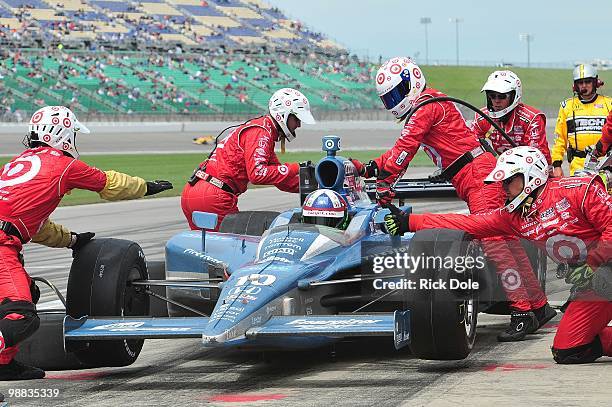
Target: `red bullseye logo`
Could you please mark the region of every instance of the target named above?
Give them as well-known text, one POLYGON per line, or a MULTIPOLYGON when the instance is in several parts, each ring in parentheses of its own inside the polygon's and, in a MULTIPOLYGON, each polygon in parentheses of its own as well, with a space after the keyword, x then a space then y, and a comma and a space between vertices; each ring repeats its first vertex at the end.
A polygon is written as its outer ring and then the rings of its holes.
POLYGON ((70 119, 68 118, 64 118, 63 121, 63 126, 67 128, 70 128, 72 124, 70 119))
POLYGON ((57 117, 53 117, 51 120, 52 124, 55 125, 59 124, 59 118, 57 117))
POLYGON ((415 86, 418 90, 419 88, 420 90, 421 84, 420 82, 416 82, 415 86))
POLYGON ((507 269, 502 273, 501 278, 502 284, 506 289, 511 291, 515 290, 521 286, 521 279, 519 274, 516 270, 512 269, 507 269))
POLYGON ((385 75, 384 73, 380 73, 377 77, 377 84, 380 85, 385 81, 385 75))
POLYGON ((286 100, 285 103, 286 106, 290 106, 291 105, 291 101, 290 100, 286 100))
POLYGON ((43 114, 42 112, 38 112, 36 113, 35 113, 31 120, 31 123, 34 124, 39 123, 43 116, 43 114))
POLYGON ((541 181, 542 183, 541 179, 537 178, 536 178, 534 182, 536 186, 537 186, 541 185, 541 181))
POLYGON ((279 114, 277 114, 275 118, 276 118, 277 121, 281 121, 281 115, 279 114))
POLYGON ((392 74, 398 74, 402 69, 400 65, 398 64, 394 64, 392 65, 391 65, 390 69, 389 69, 392 74))
POLYGON ((533 162, 533 158, 528 156, 527 158, 526 156, 526 161, 528 164, 532 164, 533 162))
POLYGON ((416 77, 414 78, 420 79, 422 75, 421 74, 420 70, 416 68, 413 68, 413 72, 412 70, 414 76, 416 77))
POLYGON ((50 143, 51 138, 52 137, 48 134, 45 134, 43 137, 43 141, 48 143, 49 141, 50 143))
POLYGON ((66 143, 63 143, 62 145, 62 149, 65 150, 71 149, 70 148, 70 144, 66 143))
POLYGON ((530 187, 526 187, 525 189, 525 193, 528 194, 530 194, 532 192, 532 188, 530 187))
POLYGON ((493 175, 493 179, 496 181, 502 180, 505 176, 505 172, 503 170, 499 170, 493 175))
POLYGON ((586 243, 577 237, 561 235, 557 235, 550 238, 546 241, 546 250, 549 256, 558 263, 565 263, 569 262, 576 263, 584 262, 586 260, 587 250, 586 243))
POLYGON ((54 111, 58 111, 61 109, 57 106, 53 106, 52 109, 54 111))

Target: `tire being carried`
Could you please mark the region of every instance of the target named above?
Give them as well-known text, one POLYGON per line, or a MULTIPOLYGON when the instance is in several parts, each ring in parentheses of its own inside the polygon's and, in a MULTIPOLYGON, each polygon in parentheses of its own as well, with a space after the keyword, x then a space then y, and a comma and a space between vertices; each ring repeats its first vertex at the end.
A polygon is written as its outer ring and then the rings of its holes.
MULTIPOLYGON (((137 243, 126 240, 107 238, 99 238, 93 240, 77 252, 70 271, 67 290, 67 305, 66 314, 74 318, 79 318, 85 316, 94 317, 149 316, 149 297, 142 288, 128 285, 130 281, 148 278, 147 268, 143 251, 137 243)), ((136 361, 145 340, 137 339, 135 340, 109 340, 82 342, 70 341, 69 346, 79 360, 89 366, 127 366, 136 361)))
MULTIPOLYGON (((415 282, 417 288, 404 290, 404 306, 411 311, 411 337, 410 348, 413 354, 420 359, 441 360, 456 360, 466 358, 472 349, 476 335, 478 292, 473 290, 450 289, 450 279, 466 282, 470 279, 477 282, 477 271, 472 268, 458 274, 457 269, 443 265, 434 261, 419 264, 413 273, 407 273, 406 278, 415 282), (445 282, 448 288, 419 288, 420 279, 445 282)), ((479 246, 469 235, 462 231, 442 229, 431 229, 417 232, 409 243, 409 254, 414 258, 433 259, 460 259, 459 263, 468 256, 475 259, 482 254, 479 246)))

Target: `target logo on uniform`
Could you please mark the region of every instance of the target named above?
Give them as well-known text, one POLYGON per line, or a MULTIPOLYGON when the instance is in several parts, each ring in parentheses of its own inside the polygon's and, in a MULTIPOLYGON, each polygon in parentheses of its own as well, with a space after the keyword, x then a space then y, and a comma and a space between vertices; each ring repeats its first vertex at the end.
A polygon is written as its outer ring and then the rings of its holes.
POLYGON ((0 189, 29 181, 35 177, 39 172, 41 167, 41 161, 39 157, 35 155, 31 156, 25 157, 20 157, 11 162, 7 163, 4 167, 0 179, 0 189))
POLYGON ((45 134, 43 137, 43 141, 48 142, 50 142, 51 138, 51 137, 49 134, 45 134))
POLYGON ((288 172, 288 168, 285 164, 278 166, 278 170, 281 175, 286 175, 288 172))
POLYGON ((58 117, 52 117, 51 121, 53 125, 55 125, 59 124, 59 120, 60 121, 58 117))
POLYGON ((569 261, 576 263, 583 262, 586 260, 587 252, 587 248, 585 242, 577 237, 561 235, 557 235, 549 238, 546 242, 546 249, 547 253, 552 259, 558 263, 565 263, 569 261))
POLYGON ((380 73, 377 77, 377 84, 381 85, 385 80, 385 75, 384 73, 380 73))
POLYGON ((392 74, 397 74, 401 72, 402 70, 401 66, 398 64, 395 64, 391 65, 390 69, 389 69, 392 74))
POLYGON ((503 170, 499 170, 493 175, 493 179, 496 181, 498 181, 502 180, 505 176, 505 172, 503 170))
POLYGON ((30 122, 34 124, 39 123, 43 116, 43 112, 38 112, 36 113, 35 113, 30 122))
POLYGON ((512 269, 506 269, 501 275, 501 281, 504 288, 509 291, 513 291, 517 289, 521 286, 521 278, 519 274, 516 270, 512 269))
POLYGON ((70 128, 72 124, 70 119, 69 118, 65 118, 64 117, 63 122, 64 127, 69 128, 70 128))
POLYGON ((420 79, 421 77, 421 73, 419 69, 415 67, 412 72, 415 77, 415 78, 420 79))

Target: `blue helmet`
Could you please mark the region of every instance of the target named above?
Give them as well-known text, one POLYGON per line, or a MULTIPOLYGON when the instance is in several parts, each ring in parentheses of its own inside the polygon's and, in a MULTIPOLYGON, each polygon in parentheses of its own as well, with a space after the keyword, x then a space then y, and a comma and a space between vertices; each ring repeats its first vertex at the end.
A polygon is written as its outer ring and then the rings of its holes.
POLYGON ((348 207, 348 203, 341 195, 334 191, 329 189, 319 189, 309 194, 305 200, 302 209, 302 218, 304 223, 320 225, 331 227, 343 230, 349 225, 348 207))

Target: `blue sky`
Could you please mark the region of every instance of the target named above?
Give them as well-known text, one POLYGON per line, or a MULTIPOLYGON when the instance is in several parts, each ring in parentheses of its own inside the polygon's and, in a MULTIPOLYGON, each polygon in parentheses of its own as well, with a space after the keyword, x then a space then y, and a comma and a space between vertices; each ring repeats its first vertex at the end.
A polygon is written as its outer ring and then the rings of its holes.
POLYGON ((534 38, 531 44, 531 63, 568 63, 612 58, 610 34, 612 30, 612 0, 592 0, 583 3, 578 1, 520 0, 498 1, 470 0, 432 0, 423 2, 392 0, 266 0, 281 9, 290 17, 299 19, 314 30, 322 32, 360 55, 367 55, 375 61, 381 53, 385 57, 400 55, 418 56, 419 61, 425 61, 425 28, 420 22, 420 17, 431 17, 432 23, 428 25, 429 62, 454 62, 456 57, 455 24, 449 22, 450 16, 464 19, 459 25, 459 58, 466 61, 519 62, 524 63, 527 59, 527 44, 519 39, 519 33, 531 33, 534 38))

